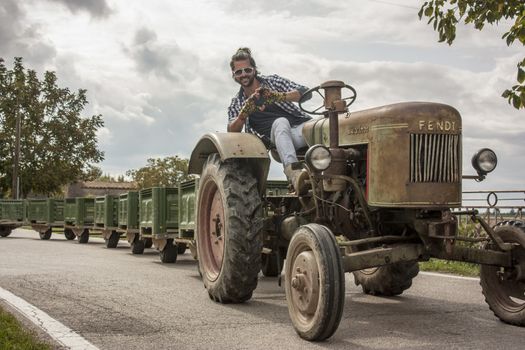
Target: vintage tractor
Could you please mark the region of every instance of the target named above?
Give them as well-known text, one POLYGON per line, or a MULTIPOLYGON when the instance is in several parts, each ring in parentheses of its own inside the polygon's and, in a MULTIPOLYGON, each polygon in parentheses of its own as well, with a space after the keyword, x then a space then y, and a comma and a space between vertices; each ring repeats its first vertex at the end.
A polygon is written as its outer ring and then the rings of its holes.
MULTIPOLYGON (((275 276, 280 273, 285 255, 284 273, 286 297, 290 316, 295 329, 302 338, 313 341, 323 340, 334 334, 341 320, 345 298, 345 272, 352 272, 355 280, 365 293, 389 296, 400 294, 411 286, 412 280, 419 272, 418 262, 433 257, 481 264, 481 283, 483 294, 492 311, 505 323, 525 326, 525 232, 511 225, 502 225, 492 229, 474 210, 460 212, 462 178, 481 180, 496 167, 497 157, 489 148, 479 151, 471 161, 478 175, 462 176, 461 117, 457 110, 444 104, 415 102, 395 104, 351 113, 347 108, 356 98, 355 89, 339 81, 328 81, 304 94, 319 94, 323 99, 323 105, 307 112, 324 116, 306 123, 303 133, 309 147, 302 160, 293 166, 305 169, 309 178, 304 184, 307 190, 296 194, 280 190, 267 180, 270 159, 265 145, 254 135, 243 133, 210 133, 202 137, 191 155, 190 172, 201 176, 197 200, 196 233, 200 273, 211 299, 221 303, 242 302, 250 299, 257 284, 259 272, 275 276), (474 238, 461 236, 458 231, 458 214, 468 215, 485 229, 486 236, 474 238)), ((303 98, 299 103, 304 110, 303 98)))

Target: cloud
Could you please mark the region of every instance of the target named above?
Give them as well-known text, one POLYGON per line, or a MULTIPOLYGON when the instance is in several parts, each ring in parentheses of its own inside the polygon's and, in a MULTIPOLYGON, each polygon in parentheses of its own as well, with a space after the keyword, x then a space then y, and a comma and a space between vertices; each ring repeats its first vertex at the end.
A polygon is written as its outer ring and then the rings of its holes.
POLYGON ((138 72, 145 75, 153 75, 157 78, 166 79, 172 82, 181 82, 192 78, 194 70, 192 68, 198 65, 198 58, 191 54, 182 50, 175 42, 165 43, 159 42, 156 32, 148 28, 144 27, 137 30, 130 46, 124 48, 124 52, 128 54, 134 61, 138 72))
MULTIPOLYGON (((172 155, 189 156, 196 142, 205 132, 226 131, 226 109, 239 87, 231 78, 228 63, 231 56, 239 46, 251 47, 263 75, 275 73, 311 87, 332 79, 343 80, 357 88, 358 98, 351 110, 359 110, 391 103, 415 100, 447 103, 458 109, 463 117, 464 172, 470 173, 469 157, 474 151, 482 147, 493 147, 500 157, 499 168, 480 185, 496 188, 520 185, 522 171, 525 122, 521 111, 514 111, 500 96, 502 91, 514 82, 517 60, 524 55, 516 45, 508 48, 500 38, 506 26, 487 27, 481 32, 460 24, 456 41, 453 46, 437 43, 437 35, 431 27, 418 19, 413 0, 375 1, 292 0, 285 2, 275 0, 252 2, 235 0, 213 1, 156 1, 155 6, 139 0, 124 2, 49 0, 56 4, 32 2, 32 9, 12 0, 4 0, 0 8, 11 8, 0 13, 0 49, 22 45, 37 59, 52 61, 62 84, 72 88, 87 88, 90 103, 85 111, 87 115, 102 113, 105 120, 105 129, 99 132, 100 145, 105 152, 104 171, 116 175, 144 165, 147 158, 172 155), (50 52, 34 49, 42 42, 50 48, 50 52), (92 22, 84 13, 106 20, 92 22)), ((271 177, 283 177, 280 165, 273 165, 271 177)))
POLYGON ((75 14, 82 11, 87 12, 94 18, 107 18, 113 12, 105 0, 47 0, 54 2, 59 3, 67 7, 71 12, 75 14))
POLYGON ((8 63, 12 57, 23 57, 25 61, 36 68, 56 55, 56 51, 52 44, 47 41, 41 34, 39 25, 34 23, 28 24, 26 20, 27 14, 26 10, 16 0, 5 0, 0 3, 0 52, 2 56, 8 63))

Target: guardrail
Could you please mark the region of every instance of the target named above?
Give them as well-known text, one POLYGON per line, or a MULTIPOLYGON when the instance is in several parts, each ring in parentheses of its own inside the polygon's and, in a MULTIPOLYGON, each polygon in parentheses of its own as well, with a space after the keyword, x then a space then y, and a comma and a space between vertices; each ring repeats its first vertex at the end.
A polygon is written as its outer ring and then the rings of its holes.
MULTIPOLYGON (((517 220, 524 220, 523 214, 525 206, 525 190, 485 190, 483 191, 464 191, 461 211, 477 209, 480 215, 491 227, 502 221, 517 220)), ((475 232, 470 232, 471 235, 476 236, 480 235, 482 231, 480 225, 471 221, 469 215, 458 215, 460 227, 472 227, 475 232)))

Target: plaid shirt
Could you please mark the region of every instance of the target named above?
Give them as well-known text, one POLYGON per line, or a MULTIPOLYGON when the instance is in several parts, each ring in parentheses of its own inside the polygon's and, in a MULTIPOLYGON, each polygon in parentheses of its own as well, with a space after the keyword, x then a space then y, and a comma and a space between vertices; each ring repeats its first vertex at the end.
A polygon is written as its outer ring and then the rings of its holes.
MULTIPOLYGON (((308 90, 308 88, 277 75, 272 75, 268 76, 257 76, 256 80, 259 80, 262 86, 278 92, 288 92, 296 90, 302 93, 308 90)), ((228 110, 228 124, 237 118, 247 98, 244 93, 242 86, 239 91, 232 100, 228 110)), ((312 118, 301 111, 297 104, 287 101, 285 102, 279 102, 275 104, 287 112, 293 115, 304 119, 304 122, 312 118)), ((245 132, 253 133, 253 129, 249 125, 248 117, 245 122, 245 132)))

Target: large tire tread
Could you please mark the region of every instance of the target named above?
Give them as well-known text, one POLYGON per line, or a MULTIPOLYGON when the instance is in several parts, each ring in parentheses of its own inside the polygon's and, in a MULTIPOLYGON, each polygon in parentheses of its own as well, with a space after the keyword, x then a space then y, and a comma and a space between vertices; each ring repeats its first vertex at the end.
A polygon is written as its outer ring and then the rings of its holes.
POLYGON ((394 296, 402 294, 403 292, 411 287, 413 278, 416 277, 419 272, 419 267, 418 262, 400 262, 378 267, 374 273, 368 274, 361 271, 353 272, 356 285, 361 285, 364 293, 379 296, 394 296))
MULTIPOLYGON (((233 159, 222 162, 217 154, 209 156, 204 168, 202 179, 209 173, 214 177, 219 188, 224 190, 225 212, 225 220, 230 226, 225 228, 227 239, 225 245, 221 271, 215 281, 208 280, 204 273, 203 282, 212 300, 222 303, 241 303, 250 299, 257 285, 261 262, 262 241, 261 237, 262 223, 259 219, 262 205, 258 191, 257 180, 246 169, 241 160, 233 159)), ((205 266, 200 266, 201 270, 205 272, 205 266)))
MULTIPOLYGON (((487 265, 481 265, 480 272, 480 284, 485 301, 495 316, 505 323, 521 327, 525 326, 525 303, 518 304, 509 300, 501 294, 501 286, 498 275, 500 273, 499 268, 487 265)), ((502 221, 494 226, 495 230, 499 231, 504 242, 518 243, 521 247, 516 249, 521 249, 521 254, 516 255, 525 260, 525 244, 525 223, 517 220, 510 221, 502 221)), ((490 242, 487 248, 492 248, 490 242)), ((523 288, 520 292, 523 293, 523 288)))
POLYGON ((302 338, 311 341, 322 341, 332 336, 338 328, 344 310, 345 292, 345 281, 344 270, 338 244, 332 232, 324 226, 317 224, 309 224, 300 227, 291 240, 287 255, 285 270, 286 280, 286 296, 290 315, 296 331, 302 338), (294 273, 293 268, 299 247, 306 242, 318 257, 317 264, 322 268, 319 272, 319 278, 324 275, 324 283, 320 284, 319 289, 320 296, 319 303, 314 320, 307 324, 300 322, 301 317, 296 315, 297 311, 292 295, 291 279, 294 273))

